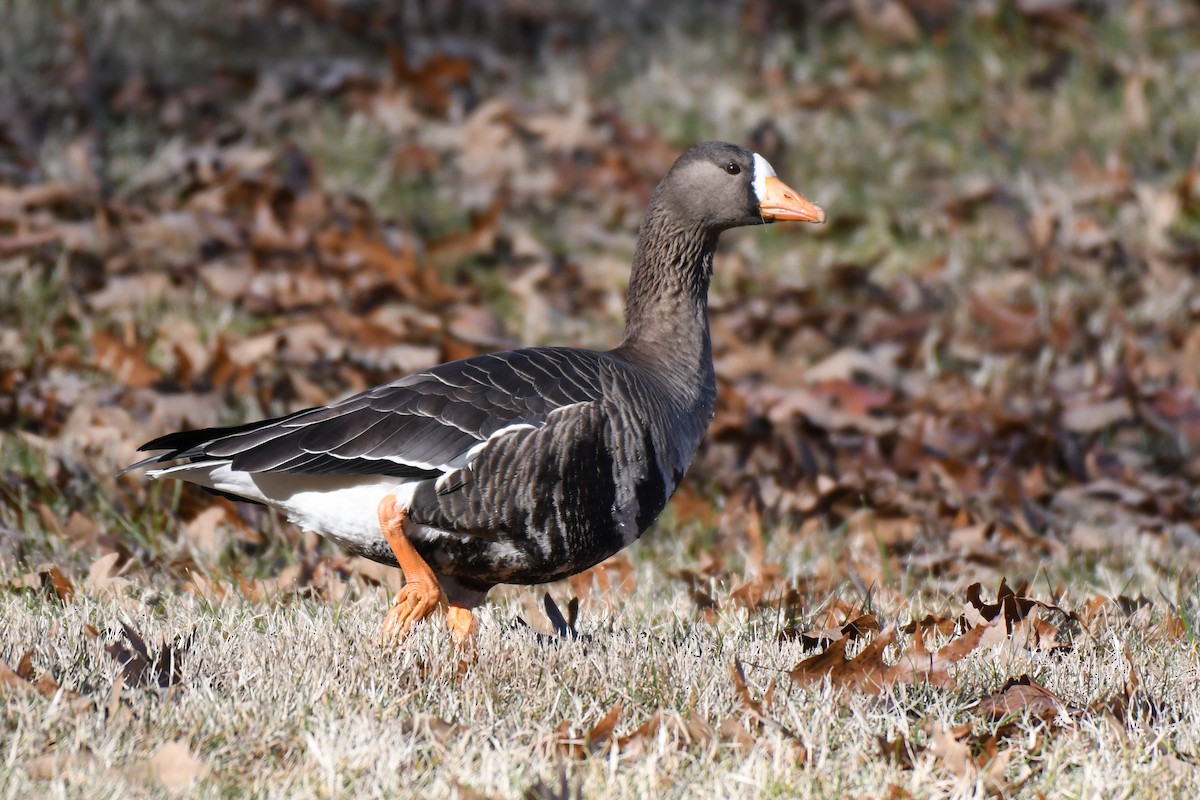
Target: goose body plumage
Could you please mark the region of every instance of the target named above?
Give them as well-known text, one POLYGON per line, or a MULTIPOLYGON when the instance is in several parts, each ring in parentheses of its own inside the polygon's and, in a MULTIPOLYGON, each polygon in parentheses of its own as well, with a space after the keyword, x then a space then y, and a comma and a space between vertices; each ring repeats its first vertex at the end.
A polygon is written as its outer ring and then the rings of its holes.
POLYGON ((147 443, 146 448, 172 451, 139 464, 182 460, 186 463, 150 470, 151 477, 178 477, 228 495, 280 507, 297 526, 325 535, 352 552, 393 566, 397 562, 381 533, 374 509, 386 493, 406 498, 415 543, 435 571, 473 583, 538 583, 565 577, 601 561, 635 540, 659 514, 684 473, 712 414, 716 388, 711 372, 689 395, 672 392, 654 372, 616 350, 606 353, 567 348, 527 348, 450 362, 320 408, 233 429, 208 429, 171 434, 147 443))
POLYGON ((391 497, 405 517, 402 531, 450 597, 469 595, 472 606, 496 583, 542 583, 583 571, 632 543, 653 523, 682 479, 712 417, 716 393, 707 315, 707 296, 717 239, 723 229, 783 219, 823 222, 825 213, 779 181, 763 157, 731 144, 708 142, 686 150, 654 192, 640 232, 629 285, 625 334, 619 347, 603 352, 561 347, 524 348, 445 363, 318 408, 245 425, 170 433, 146 443, 141 450, 165 450, 126 469, 150 467, 149 476, 183 479, 229 497, 276 506, 303 529, 323 534, 354 554, 408 568, 383 529, 381 505, 391 497))

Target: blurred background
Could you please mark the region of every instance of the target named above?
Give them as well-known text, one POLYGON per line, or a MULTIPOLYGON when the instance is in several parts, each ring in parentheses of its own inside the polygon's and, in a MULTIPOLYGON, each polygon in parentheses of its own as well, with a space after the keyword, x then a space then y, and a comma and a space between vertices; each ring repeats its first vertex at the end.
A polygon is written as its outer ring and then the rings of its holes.
POLYGON ((1053 0, 800 0, 727 2, 216 0, 4 0, 0 56, 0 492, 0 562, 10 574, 44 562, 79 575, 107 554, 110 567, 172 576, 246 574, 303 585, 371 567, 303 537, 266 511, 116 472, 145 440, 180 427, 228 424, 319 404, 444 360, 529 342, 611 347, 619 338, 628 265, 646 198, 679 151, 710 137, 750 145, 830 215, 828 224, 730 232, 723 239, 710 303, 721 400, 709 439, 663 522, 673 561, 712 576, 730 568, 722 553, 762 564, 763 539, 829 558, 808 576, 887 584, 897 573, 965 581, 1044 568, 1064 576, 1102 552, 1149 546, 1183 580, 1198 551, 1200 386, 1200 6, 1193 2, 1053 0))

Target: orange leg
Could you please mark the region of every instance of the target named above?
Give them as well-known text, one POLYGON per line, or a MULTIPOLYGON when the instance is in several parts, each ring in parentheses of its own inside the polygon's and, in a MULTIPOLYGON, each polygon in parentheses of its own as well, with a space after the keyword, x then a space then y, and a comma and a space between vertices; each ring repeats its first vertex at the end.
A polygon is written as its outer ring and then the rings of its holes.
POLYGON ((437 577, 427 563, 416 551, 404 531, 406 512, 400 508, 393 495, 388 495, 381 502, 377 511, 382 532, 393 552, 405 578, 405 584, 397 594, 383 622, 378 639, 380 646, 392 638, 404 639, 414 624, 427 617, 440 605, 443 596, 437 577))
POLYGON ((466 606, 450 604, 446 614, 446 624, 452 638, 457 645, 465 645, 472 640, 477 630, 478 626, 471 609, 466 606))
POLYGON ((442 587, 448 602, 446 617, 447 627, 455 644, 462 646, 467 645, 473 639, 478 627, 472 610, 486 600, 487 590, 463 586, 455 577, 447 576, 442 581, 442 587))

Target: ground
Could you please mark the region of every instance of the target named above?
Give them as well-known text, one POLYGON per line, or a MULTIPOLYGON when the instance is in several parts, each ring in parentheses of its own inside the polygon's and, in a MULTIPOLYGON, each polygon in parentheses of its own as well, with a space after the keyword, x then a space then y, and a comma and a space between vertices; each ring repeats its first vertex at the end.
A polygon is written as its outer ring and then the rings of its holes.
POLYGON ((1193 797, 1200 782, 1200 493, 1200 92, 1200 13, 1191 4, 1050 2, 577 3, 567 10, 526 3, 113 2, 12 2, 0 55, 0 286, 0 483, 0 786, 6 795, 123 796, 792 797, 1193 797), (143 441, 178 427, 232 423, 307 407, 446 359, 527 342, 605 347, 615 343, 636 227, 651 188, 680 150, 704 137, 745 142, 830 215, 828 224, 730 232, 718 256, 711 308, 720 397, 716 418, 684 486, 651 532, 627 552, 570 582, 494 591, 473 646, 457 651, 434 620, 401 645, 378 647, 374 637, 399 576, 297 531, 274 514, 119 470, 143 441))

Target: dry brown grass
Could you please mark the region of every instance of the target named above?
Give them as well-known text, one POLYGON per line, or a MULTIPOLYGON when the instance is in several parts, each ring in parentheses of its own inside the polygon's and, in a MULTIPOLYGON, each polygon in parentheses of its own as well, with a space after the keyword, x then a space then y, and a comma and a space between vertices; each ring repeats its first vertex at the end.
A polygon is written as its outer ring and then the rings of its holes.
MULTIPOLYGON (((676 556, 642 547, 637 552, 636 590, 587 595, 579 623, 582 641, 549 640, 514 620, 519 613, 532 620, 533 592, 508 591, 482 613, 480 638, 471 650, 456 653, 437 622, 422 625, 404 645, 379 648, 373 638, 385 607, 384 592, 354 581, 340 601, 295 595, 255 603, 234 592, 218 603, 137 582, 100 589, 82 587, 65 605, 46 589, 0 593, 4 630, 0 660, 16 666, 28 652, 29 682, 10 680, 2 690, 5 796, 123 797, 162 794, 165 782, 197 796, 327 797, 362 796, 542 797, 565 784, 585 797, 1021 797, 1191 797, 1200 778, 1200 689, 1196 643, 1190 635, 1171 635, 1157 604, 1129 614, 1110 606, 1085 629, 1062 630, 1063 647, 1050 653, 1009 642, 979 648, 952 669, 955 689, 900 683, 877 695, 823 684, 799 689, 785 674, 805 655, 800 641, 778 643, 779 616, 731 606, 704 622, 680 581, 663 569, 676 556), (1029 675, 1066 703, 1055 716, 1021 712, 994 721, 979 712, 979 701, 1019 675, 1029 675), (163 663, 140 684, 124 681, 113 643, 130 648, 122 624, 144 637, 153 663, 166 643, 179 653, 178 677, 163 663), (995 754, 972 767, 969 753, 999 731, 995 754), (731 669, 735 659, 743 665, 751 703, 740 697, 731 669), (621 710, 611 735, 592 731, 617 704, 621 710), (1108 708, 1125 696, 1135 686, 1124 719, 1108 708), (963 748, 942 730, 966 724, 963 748), (646 735, 632 735, 657 713, 660 725, 646 735)), ((961 599, 926 588, 931 593, 906 598, 877 592, 875 613, 901 624, 928 611, 962 607, 961 599)), ((1135 577, 1126 592, 1170 592, 1185 620, 1200 614, 1194 585, 1145 584, 1135 577)), ((1059 603, 1077 609, 1095 595, 1095 583, 1081 580, 1068 587, 1059 603)), ((1161 562, 1138 555, 1129 563, 1112 562, 1124 575, 1161 574, 1161 562)), ((847 584, 834 596, 864 602, 847 584)), ((549 588, 562 601, 570 592, 560 584, 549 588)), ((818 555, 792 569, 819 567, 818 555)))

